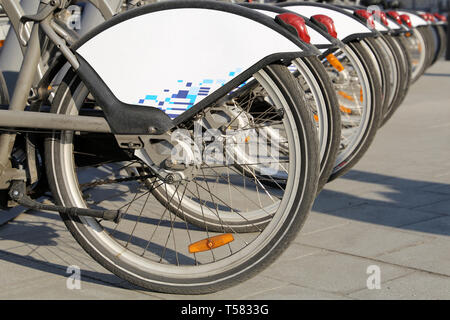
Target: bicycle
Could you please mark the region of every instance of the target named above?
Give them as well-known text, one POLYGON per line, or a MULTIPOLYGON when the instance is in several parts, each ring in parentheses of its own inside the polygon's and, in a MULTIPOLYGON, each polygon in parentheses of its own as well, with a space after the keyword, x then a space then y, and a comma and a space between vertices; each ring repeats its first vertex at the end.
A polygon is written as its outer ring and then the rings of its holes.
MULTIPOLYGON (((312 115, 303 103, 302 93, 286 67, 293 59, 317 55, 315 48, 300 42, 297 38, 270 18, 235 5, 207 1, 171 2, 153 4, 127 11, 108 20, 69 46, 72 35, 57 19, 71 1, 53 1, 40 3, 38 14, 19 17, 10 8, 17 5, 16 0, 2 0, 3 6, 25 48, 24 60, 8 110, 0 110, 0 126, 4 132, 0 137, 0 188, 8 190, 11 199, 30 208, 59 212, 67 227, 77 241, 94 259, 118 276, 144 288, 171 293, 195 294, 216 291, 233 285, 254 275, 274 260, 294 237, 306 219, 317 190, 319 163, 317 134, 312 115), (285 185, 269 186, 236 170, 236 163, 217 163, 213 153, 209 162, 196 156, 195 130, 199 123, 207 123, 214 134, 201 141, 204 147, 214 146, 214 138, 225 139, 225 144, 247 143, 247 132, 265 127, 282 129, 285 135, 281 142, 288 153, 268 162, 278 164, 265 176, 275 181, 280 171, 287 176, 285 185), (149 198, 156 188, 174 188, 174 201, 195 204, 207 216, 233 215, 235 219, 245 221, 247 214, 265 212, 269 217, 252 233, 239 233, 224 224, 220 233, 192 225, 149 198), (39 160, 10 158, 13 147, 21 147, 20 132, 45 130, 45 154, 42 160, 56 205, 45 205, 32 200, 27 193, 29 178, 39 160), (235 118, 228 118, 236 110, 245 115, 249 104, 259 96, 270 97, 265 103, 273 118, 254 119, 249 115, 241 136, 233 131, 235 118), (40 58, 40 40, 56 45, 58 56, 43 75, 32 101, 29 94, 40 58), (204 42, 194 34, 212 21, 216 23, 207 30, 220 38, 214 46, 209 42, 207 52, 204 42), (225 26, 239 24, 246 30, 259 30, 258 36, 272 40, 272 45, 262 44, 260 39, 249 42, 243 30, 235 31, 225 26), (53 96, 46 87, 68 62, 70 67, 53 96), (143 54, 149 47, 142 37, 159 46, 152 46, 153 60, 126 59, 130 54, 143 54), (197 49, 180 57, 171 49, 170 41, 197 49), (224 39, 241 51, 231 57, 223 54, 224 39), (50 113, 24 111, 27 103, 38 111, 43 111, 51 98, 50 113), (188 155, 179 162, 171 161, 174 151, 181 151, 188 155), (29 39, 23 33, 23 23, 33 22, 29 39), (183 21, 183 31, 192 30, 182 36, 173 21, 183 21), (218 118, 211 115, 220 108, 228 117, 218 118), (144 36, 142 30, 159 30, 153 34, 144 36), (119 49, 114 40, 118 35, 123 41, 119 49), (113 71, 111 61, 121 62, 113 71), (218 58, 221 66, 211 67, 218 58), (108 52, 107 56, 100 54, 99 48, 108 52)), ((201 134, 207 136, 207 130, 200 126, 201 134)), ((97 6, 102 1, 90 1, 97 6)), ((243 166, 254 164, 238 163, 243 166)))

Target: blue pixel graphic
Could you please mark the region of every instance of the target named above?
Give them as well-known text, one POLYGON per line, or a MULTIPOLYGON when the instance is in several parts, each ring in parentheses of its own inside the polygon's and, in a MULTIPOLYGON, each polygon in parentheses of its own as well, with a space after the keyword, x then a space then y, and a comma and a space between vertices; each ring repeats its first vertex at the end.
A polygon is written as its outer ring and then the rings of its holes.
POLYGON ((212 87, 222 86, 242 71, 241 67, 237 69, 228 73, 226 78, 222 79, 217 79, 205 78, 198 82, 190 80, 189 81, 177 80, 176 89, 165 89, 159 94, 146 94, 144 98, 138 99, 138 104, 153 106, 162 110, 172 119, 176 117, 194 105, 199 97, 210 95, 212 87))

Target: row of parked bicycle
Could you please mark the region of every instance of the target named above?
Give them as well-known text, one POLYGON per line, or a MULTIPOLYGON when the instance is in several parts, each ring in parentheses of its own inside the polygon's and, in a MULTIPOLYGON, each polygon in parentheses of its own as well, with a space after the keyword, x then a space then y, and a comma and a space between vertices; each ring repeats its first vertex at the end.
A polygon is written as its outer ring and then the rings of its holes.
POLYGON ((5 64, 7 50, 12 48, 10 37, 16 39, 24 58, 15 84, 0 77, 2 106, 0 121, 0 203, 4 208, 19 204, 30 208, 59 212, 72 235, 92 257, 116 275, 145 288, 165 292, 192 294, 212 292, 240 283, 264 269, 280 255, 301 229, 316 197, 325 184, 344 174, 358 162, 372 143, 378 129, 388 121, 403 102, 410 87, 446 50, 446 18, 439 14, 384 8, 375 2, 358 5, 307 2, 245 3, 214 1, 164 1, 149 4, 142 1, 48 1, 40 3, 37 14, 17 15, 17 0, 4 0, 0 2, 11 26, 0 53, 0 65, 5 64), (75 15, 81 15, 81 24, 99 25, 81 35, 71 28, 75 15), (50 192, 53 205, 36 201, 50 192))

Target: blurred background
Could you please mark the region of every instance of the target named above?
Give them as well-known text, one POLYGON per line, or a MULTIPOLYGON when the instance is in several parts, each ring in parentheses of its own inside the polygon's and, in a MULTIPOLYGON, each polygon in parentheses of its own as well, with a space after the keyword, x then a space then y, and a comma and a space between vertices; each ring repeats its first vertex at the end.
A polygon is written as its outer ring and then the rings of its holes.
POLYGON ((230 0, 233 2, 260 2, 264 3, 277 2, 289 2, 308 1, 315 2, 338 3, 346 3, 350 5, 355 4, 359 4, 367 6, 372 5, 381 5, 386 8, 397 8, 412 9, 421 10, 434 13, 439 13, 444 14, 450 11, 450 0, 250 0, 230 0))
POLYGON ((450 0, 399 0, 400 6, 403 8, 407 8, 427 11, 432 12, 438 12, 442 13, 447 12, 450 10, 450 0))

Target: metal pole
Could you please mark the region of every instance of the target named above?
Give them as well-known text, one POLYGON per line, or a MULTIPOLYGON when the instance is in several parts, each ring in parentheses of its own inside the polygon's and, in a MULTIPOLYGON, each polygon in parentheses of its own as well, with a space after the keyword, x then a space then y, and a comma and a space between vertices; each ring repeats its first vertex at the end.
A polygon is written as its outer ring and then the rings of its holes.
MULTIPOLYGON (((5 79, 8 89, 9 97, 12 97, 17 79, 22 63, 23 57, 22 50, 19 43, 13 27, 11 26, 9 30, 3 47, 0 53, 0 69, 5 79)), ((22 0, 21 2, 21 6, 25 14, 35 14, 38 9, 39 1, 22 0)))
MULTIPOLYGON (((13 96, 10 103, 9 110, 23 111, 25 109, 30 90, 32 86, 34 78, 41 56, 41 52, 39 34, 39 25, 34 23, 32 30, 26 53, 24 59, 16 84, 13 96)), ((15 139, 15 134, 2 134, 0 137, 0 175, 2 174, 3 170, 10 165, 9 160, 10 154, 12 150, 15 139)))
MULTIPOLYGON (((83 13, 81 19, 81 29, 78 34, 83 35, 89 31, 96 26, 100 24, 105 21, 104 17, 103 17, 98 9, 93 5, 89 2, 87 2, 84 8, 83 13)), ((109 6, 115 10, 119 10, 118 9, 122 1, 123 0, 108 0, 109 6)))
POLYGON ((29 128, 47 130, 65 130, 80 131, 104 133, 111 133, 111 130, 106 119, 102 117, 73 115, 65 115, 42 112, 18 111, 0 110, 0 119, 1 127, 22 128, 29 128))

